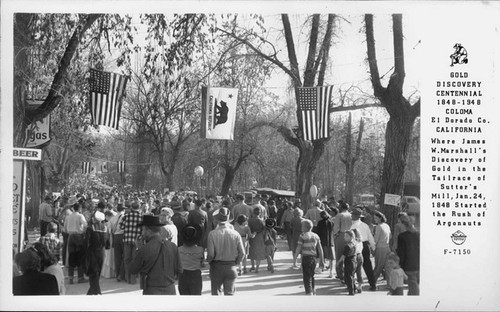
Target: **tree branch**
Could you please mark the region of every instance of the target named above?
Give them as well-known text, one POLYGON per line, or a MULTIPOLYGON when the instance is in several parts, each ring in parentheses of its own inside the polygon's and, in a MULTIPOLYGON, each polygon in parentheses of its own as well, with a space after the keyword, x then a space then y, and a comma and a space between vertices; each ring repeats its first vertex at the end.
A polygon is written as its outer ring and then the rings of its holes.
POLYGON ((290 69, 289 69, 275 57, 274 58, 265 54, 256 47, 246 39, 240 38, 233 33, 231 33, 219 28, 215 28, 218 30, 226 34, 245 45, 262 57, 266 60, 276 65, 280 68, 293 79, 295 79, 294 74, 290 69))
POLYGON ((89 14, 83 24, 78 25, 68 43, 62 58, 60 60, 58 66, 58 70, 54 77, 49 93, 43 104, 33 111, 25 115, 24 122, 25 124, 29 124, 35 121, 41 120, 47 116, 53 110, 57 107, 62 99, 61 91, 64 85, 69 67, 72 59, 85 32, 98 18, 102 16, 102 14, 89 14))
POLYGON ((352 106, 344 106, 334 107, 330 107, 330 113, 337 112, 346 111, 350 111, 360 109, 375 107, 384 107, 379 103, 372 103, 368 104, 364 104, 352 106))
POLYGON ((316 51, 318 38, 320 15, 318 14, 314 14, 312 20, 311 30, 310 35, 308 52, 305 71, 304 72, 304 82, 303 86, 313 86, 316 73, 314 69, 314 60, 316 55, 316 51))
POLYGON ((318 86, 322 86, 324 83, 324 79, 326 71, 330 48, 331 44, 331 40, 333 32, 334 22, 335 18, 335 14, 329 14, 328 18, 327 27, 327 28, 324 39, 321 49, 322 53, 319 53, 322 55, 321 60, 321 65, 318 76, 318 86))
POLYGON ((385 92, 385 88, 383 88, 381 84, 379 71, 378 68, 376 55, 374 35, 373 22, 373 14, 365 14, 366 39, 367 45, 367 50, 368 60, 370 71, 372 84, 374 91, 374 95, 379 99, 383 96, 385 92))
POLYGON ((291 68, 290 76, 292 77, 295 87, 302 86, 300 78, 299 68, 296 53, 289 19, 287 14, 282 14, 282 22, 284 27, 285 37, 287 45, 287 49, 291 68))

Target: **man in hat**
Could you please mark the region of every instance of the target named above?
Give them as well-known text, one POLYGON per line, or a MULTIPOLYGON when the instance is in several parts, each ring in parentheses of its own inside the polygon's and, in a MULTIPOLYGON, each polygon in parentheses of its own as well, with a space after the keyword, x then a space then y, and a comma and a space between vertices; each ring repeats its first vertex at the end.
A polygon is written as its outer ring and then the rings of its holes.
MULTIPOLYGON (((357 229, 361 237, 361 240, 363 244, 362 254, 363 260, 363 268, 367 277, 370 287, 371 292, 376 290, 376 282, 374 278, 372 263, 370 259, 371 251, 375 251, 375 242, 371 231, 369 227, 366 223, 362 222, 360 218, 363 217, 363 210, 361 206, 356 206, 351 213, 352 223, 351 229, 357 229)), ((358 289, 361 290, 361 285, 363 280, 361 274, 360 269, 358 273, 356 271, 358 283, 358 289)))
POLYGON ((132 202, 130 211, 125 214, 119 223, 120 227, 124 232, 123 242, 124 244, 124 254, 125 272, 125 276, 127 283, 132 284, 136 284, 136 275, 132 274, 128 269, 131 262, 134 257, 136 248, 135 247, 135 242, 137 238, 141 235, 141 226, 139 225, 142 219, 141 214, 139 210, 139 204, 136 202, 132 202))
POLYGON ((172 217, 171 216, 171 220, 175 226, 176 226, 178 235, 177 236, 177 246, 182 246, 183 242, 182 243, 182 238, 180 234, 182 229, 188 222, 188 213, 187 211, 183 211, 182 206, 180 202, 174 199, 170 204, 172 209, 174 213, 172 217))
POLYGON ((231 227, 229 223, 230 212, 228 208, 222 206, 214 216, 219 222, 217 227, 208 234, 207 249, 207 260, 210 265, 211 291, 212 295, 221 295, 222 291, 222 284, 224 287, 224 295, 234 295, 235 291, 235 282, 237 275, 237 268, 245 254, 240 234, 231 227))
POLYGON ((180 256, 177 246, 171 242, 161 238, 160 233, 160 228, 165 225, 160 220, 158 216, 148 215, 144 215, 141 222, 139 224, 142 228, 142 239, 136 239, 136 252, 133 259, 130 263, 128 268, 132 275, 140 273, 141 279, 141 289, 143 289, 143 295, 176 295, 175 282, 182 271, 180 256))
POLYGON ((42 237, 46 235, 47 231, 47 227, 53 219, 54 214, 53 213, 51 203, 52 199, 51 196, 47 195, 44 200, 44 202, 40 204, 39 209, 40 231, 40 236, 42 237))

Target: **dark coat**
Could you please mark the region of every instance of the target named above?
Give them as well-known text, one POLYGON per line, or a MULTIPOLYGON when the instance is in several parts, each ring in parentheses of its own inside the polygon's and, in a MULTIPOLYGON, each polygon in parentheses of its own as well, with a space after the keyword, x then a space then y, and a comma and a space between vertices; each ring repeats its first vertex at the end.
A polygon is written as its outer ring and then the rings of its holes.
POLYGON ((59 290, 58 283, 56 277, 50 274, 44 273, 37 271, 30 270, 24 273, 23 275, 14 277, 13 280, 13 295, 59 295, 59 290))
POLYGON ((109 235, 106 226, 102 223, 94 223, 88 227, 86 235, 86 274, 90 276, 92 275, 99 276, 101 272, 104 259, 104 248, 108 245, 109 247, 109 235))
POLYGON ((406 231, 398 235, 398 242, 397 253, 400 259, 400 264, 401 268, 405 271, 419 271, 420 251, 420 240, 419 233, 415 231, 406 231))

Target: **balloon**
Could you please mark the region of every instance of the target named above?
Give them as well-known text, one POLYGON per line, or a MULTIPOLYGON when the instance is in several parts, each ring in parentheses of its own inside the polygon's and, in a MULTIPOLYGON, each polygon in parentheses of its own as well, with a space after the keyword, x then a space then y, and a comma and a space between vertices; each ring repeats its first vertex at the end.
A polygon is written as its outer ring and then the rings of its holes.
POLYGON ((310 188, 310 194, 314 199, 318 194, 318 190, 316 186, 314 185, 313 184, 310 188))
POLYGON ((203 167, 199 166, 195 167, 194 171, 195 175, 199 177, 203 176, 204 172, 204 171, 203 167))

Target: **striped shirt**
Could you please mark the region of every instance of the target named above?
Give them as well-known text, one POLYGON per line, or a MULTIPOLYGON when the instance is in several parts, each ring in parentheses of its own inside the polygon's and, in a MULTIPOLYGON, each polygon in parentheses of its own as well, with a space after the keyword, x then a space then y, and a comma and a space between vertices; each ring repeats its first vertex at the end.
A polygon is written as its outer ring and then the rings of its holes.
POLYGON ((302 255, 303 256, 312 256, 316 257, 317 255, 317 246, 320 245, 320 239, 318 235, 316 233, 309 231, 310 232, 305 232, 300 235, 298 243, 297 248, 302 255))
POLYGON ((124 231, 124 235, 123 242, 126 243, 134 243, 137 238, 142 232, 142 228, 138 224, 142 221, 142 217, 141 213, 137 210, 130 210, 130 212, 126 213, 122 218, 120 222, 120 228, 124 231))

